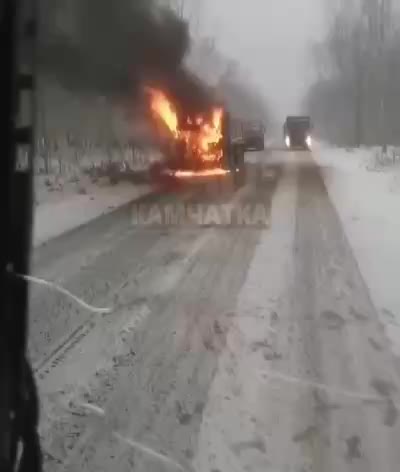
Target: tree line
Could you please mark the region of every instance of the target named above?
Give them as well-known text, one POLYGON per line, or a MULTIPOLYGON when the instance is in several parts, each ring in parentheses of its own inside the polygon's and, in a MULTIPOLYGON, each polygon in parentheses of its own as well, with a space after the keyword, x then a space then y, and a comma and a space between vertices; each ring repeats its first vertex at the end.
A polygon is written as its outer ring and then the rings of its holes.
POLYGON ((400 144, 400 16, 396 6, 389 0, 348 0, 331 6, 331 21, 325 39, 313 47, 313 54, 317 72, 317 78, 306 96, 305 103, 321 138, 335 144, 350 146, 400 144))

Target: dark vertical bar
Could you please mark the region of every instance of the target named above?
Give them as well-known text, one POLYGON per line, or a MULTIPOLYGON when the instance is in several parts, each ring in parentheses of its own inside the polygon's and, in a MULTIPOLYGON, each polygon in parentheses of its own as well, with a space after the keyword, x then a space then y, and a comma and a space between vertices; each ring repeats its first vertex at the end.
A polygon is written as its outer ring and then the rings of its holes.
POLYGON ((11 223, 12 209, 10 203, 10 198, 12 190, 12 178, 15 159, 14 134, 14 123, 16 107, 16 61, 15 54, 17 27, 17 1, 5 0, 2 2, 0 38, 2 69, 0 76, 0 161, 1 165, 0 176, 0 198, 3 239, 5 244, 0 252, 0 376, 1 380, 0 401, 0 471, 10 471, 14 460, 15 450, 14 446, 15 442, 15 415, 17 403, 17 385, 14 381, 15 377, 14 366, 19 369, 20 365, 15 359, 14 355, 16 351, 15 340, 15 331, 19 325, 18 319, 13 319, 13 310, 12 283, 6 269, 10 264, 10 256, 13 249, 12 244, 11 223))
POLYGON ((28 381, 32 386, 32 378, 28 379, 28 372, 25 355, 26 351, 28 290, 27 283, 15 275, 28 273, 31 238, 32 194, 32 127, 18 128, 19 101, 22 88, 33 94, 33 76, 19 74, 18 58, 22 31, 20 27, 21 13, 21 2, 17 0, 4 0, 0 5, 0 56, 2 60, 2 71, 0 75, 0 202, 2 239, 4 242, 0 251, 0 472, 14 472, 18 441, 24 441, 24 452, 33 448, 26 444, 27 435, 37 427, 32 421, 27 421, 28 412, 35 410, 26 405, 31 399, 27 397, 28 381), (22 170, 16 170, 16 163, 18 148, 23 145, 30 148, 29 164, 22 170))

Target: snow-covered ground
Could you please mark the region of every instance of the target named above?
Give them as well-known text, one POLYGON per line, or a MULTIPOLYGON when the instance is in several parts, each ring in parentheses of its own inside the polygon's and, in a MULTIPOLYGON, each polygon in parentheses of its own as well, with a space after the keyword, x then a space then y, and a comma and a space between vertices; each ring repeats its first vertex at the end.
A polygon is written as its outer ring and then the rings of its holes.
POLYGON ((395 353, 400 354, 400 292, 399 288, 400 274, 400 162, 399 151, 391 148, 384 158, 377 149, 364 149, 358 150, 321 147, 313 154, 322 168, 323 176, 332 201, 336 208, 359 265, 360 270, 368 286, 372 299, 384 322, 388 336, 392 340, 395 353))
POLYGON ((35 178, 35 197, 36 203, 34 215, 33 242, 35 247, 39 246, 52 238, 56 237, 67 231, 71 230, 115 209, 122 205, 151 191, 151 187, 147 185, 133 185, 127 182, 123 182, 116 185, 110 185, 108 179, 100 180, 93 184, 88 178, 81 176, 78 181, 70 181, 59 178, 39 176, 35 178))
MULTIPOLYGON (((108 158, 102 150, 94 149, 81 156, 78 163, 71 158, 73 151, 69 148, 63 151, 63 159, 58 159, 55 154, 48 163, 50 175, 44 175, 44 163, 38 158, 34 187, 35 209, 33 235, 33 245, 36 247, 65 232, 71 230, 115 209, 120 206, 151 191, 151 186, 144 184, 122 182, 117 185, 111 185, 108 178, 92 180, 85 174, 84 169, 88 169, 94 166, 99 166, 108 158)), ((145 171, 153 163, 162 159, 161 153, 151 148, 136 149, 124 148, 111 156, 114 162, 125 162, 132 171, 145 171)))
MULTIPOLYGON (((101 233, 94 224, 70 238, 61 238, 39 249, 37 277, 54 282, 97 307, 111 307, 112 313, 103 316, 65 302, 65 295, 34 285, 31 294, 31 352, 42 400, 40 433, 46 457, 46 470, 90 472, 94 470, 178 470, 238 472, 321 470, 327 471, 397 471, 400 460, 399 381, 396 372, 398 361, 392 353, 364 280, 375 290, 380 286, 362 266, 363 278, 356 260, 378 266, 379 275, 386 283, 397 274, 385 274, 380 251, 375 251, 378 259, 370 261, 362 253, 365 235, 351 232, 354 214, 370 229, 371 208, 361 204, 369 200, 370 188, 383 172, 370 172, 364 169, 374 163, 369 152, 358 158, 356 153, 321 150, 319 157, 331 193, 331 199, 322 184, 320 169, 309 152, 287 152, 279 149, 246 155, 256 167, 248 166, 247 186, 225 193, 223 202, 237 206, 261 201, 267 205, 269 224, 263 227, 154 228, 137 228, 132 232, 124 211, 105 219, 101 233), (354 251, 350 248, 330 199, 337 205, 354 251)), ((210 201, 209 187, 198 186, 190 196, 190 201, 210 201)), ((383 292, 381 304, 374 298, 386 320, 383 308, 394 310, 383 292)), ((168 203, 181 204, 182 196, 178 194, 167 197, 168 203)), ((395 335, 394 320, 387 320, 388 334, 395 335)), ((387 171, 389 181, 396 181, 394 171, 387 171)), ((382 201, 388 186, 387 182, 381 187, 382 201)), ((390 285, 387 292, 391 297, 395 291, 390 285)), ((164 203, 164 194, 154 200, 164 203)))

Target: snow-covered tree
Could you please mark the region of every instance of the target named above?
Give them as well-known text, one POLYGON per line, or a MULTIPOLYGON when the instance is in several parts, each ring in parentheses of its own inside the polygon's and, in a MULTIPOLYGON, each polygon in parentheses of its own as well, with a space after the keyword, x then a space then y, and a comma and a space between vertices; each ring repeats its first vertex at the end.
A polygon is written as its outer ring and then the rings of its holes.
POLYGON ((400 79, 400 70, 398 66, 398 53, 400 49, 399 14, 393 6, 390 0, 355 0, 347 2, 338 2, 330 4, 332 17, 329 30, 324 41, 314 46, 313 52, 320 77, 311 88, 306 99, 311 114, 323 137, 351 145, 370 144, 382 144, 400 142, 400 137, 398 95, 400 79))

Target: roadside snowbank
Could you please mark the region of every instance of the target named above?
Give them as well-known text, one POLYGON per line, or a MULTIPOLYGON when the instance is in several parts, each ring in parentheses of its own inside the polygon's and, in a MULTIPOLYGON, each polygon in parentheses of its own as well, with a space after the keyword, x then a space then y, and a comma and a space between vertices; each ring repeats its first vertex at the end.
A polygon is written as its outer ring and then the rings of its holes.
POLYGON ((400 274, 400 162, 396 149, 390 149, 386 156, 382 156, 377 149, 368 149, 354 150, 321 148, 314 152, 314 156, 321 167, 324 179, 332 201, 336 207, 348 238, 358 262, 359 267, 368 286, 372 299, 384 322, 388 336, 393 341, 393 348, 400 356, 400 292, 399 288, 400 274))
POLYGON ((139 174, 147 171, 153 163, 161 160, 162 156, 158 151, 152 148, 133 148, 126 146, 112 151, 113 155, 105 155, 104 150, 93 148, 80 152, 78 160, 72 158, 75 152, 73 148, 61 149, 58 158, 56 152, 48 161, 49 175, 44 174, 44 161, 37 160, 36 174, 34 179, 35 207, 33 237, 33 245, 36 247, 61 234, 84 224, 125 204, 143 195, 152 191, 151 186, 140 178, 139 174), (89 177, 88 170, 108 162, 110 158, 116 163, 128 165, 130 170, 138 173, 138 180, 134 182, 124 181, 112 186, 108 177, 102 178, 89 177))
POLYGON ((49 240, 86 223, 123 205, 151 191, 151 187, 147 185, 135 185, 125 182, 112 186, 105 180, 99 180, 94 184, 87 178, 81 177, 77 182, 65 181, 53 178, 50 182, 49 178, 37 177, 35 181, 35 187, 36 205, 34 213, 33 242, 34 248, 49 240))

